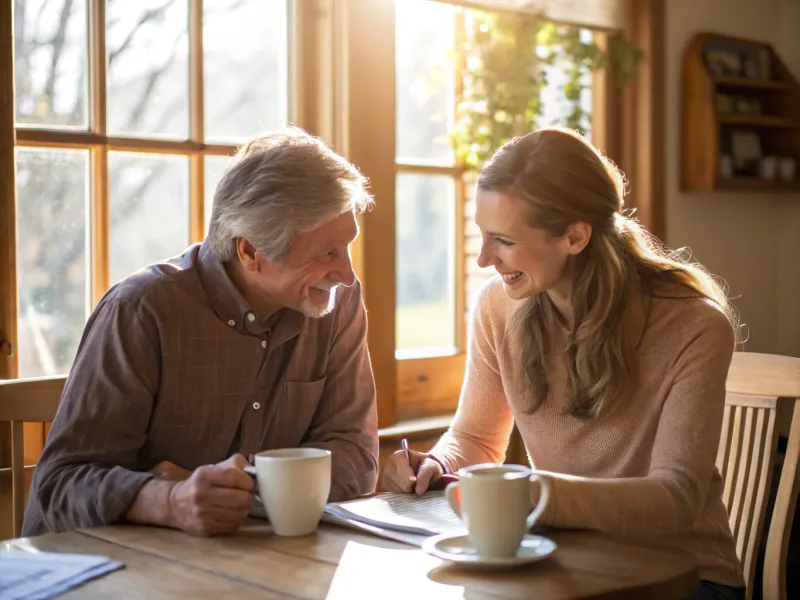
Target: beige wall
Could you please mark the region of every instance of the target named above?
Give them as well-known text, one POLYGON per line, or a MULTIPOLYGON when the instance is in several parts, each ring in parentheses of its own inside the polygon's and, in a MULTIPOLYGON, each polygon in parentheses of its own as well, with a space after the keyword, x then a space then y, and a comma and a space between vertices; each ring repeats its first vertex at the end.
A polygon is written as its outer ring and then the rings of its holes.
POLYGON ((681 66, 683 52, 694 32, 709 31, 769 41, 800 80, 800 0, 666 0, 666 155, 667 243, 674 247, 688 246, 696 259, 728 282, 734 302, 749 330, 749 340, 745 346, 745 350, 800 356, 800 194, 775 194, 720 192, 708 194, 680 192, 681 66))

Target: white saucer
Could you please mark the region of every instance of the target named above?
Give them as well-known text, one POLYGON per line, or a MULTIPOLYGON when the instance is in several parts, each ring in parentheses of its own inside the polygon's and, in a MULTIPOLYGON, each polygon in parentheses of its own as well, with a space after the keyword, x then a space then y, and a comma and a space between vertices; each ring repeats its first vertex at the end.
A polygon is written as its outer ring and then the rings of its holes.
POLYGON ((435 557, 469 568, 487 570, 498 570, 515 568, 542 560, 552 554, 557 548, 556 543, 545 537, 529 534, 524 537, 516 556, 512 557, 486 559, 479 556, 476 549, 471 545, 466 535, 451 535, 434 536, 425 540, 422 545, 422 549, 435 557))

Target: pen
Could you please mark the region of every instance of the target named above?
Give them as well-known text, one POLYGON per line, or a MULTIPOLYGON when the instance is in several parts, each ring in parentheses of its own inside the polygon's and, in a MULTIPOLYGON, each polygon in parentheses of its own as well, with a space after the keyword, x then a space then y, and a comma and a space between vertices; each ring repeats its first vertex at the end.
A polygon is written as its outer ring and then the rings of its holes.
MULTIPOLYGON (((410 467, 412 466, 411 464, 411 460, 407 439, 405 438, 404 437, 401 441, 401 447, 404 453, 406 459, 410 467)), ((413 471, 413 466, 412 469, 413 471)))
MULTIPOLYGON (((459 480, 458 476, 453 474, 449 474, 445 472, 439 479, 439 485, 445 485, 459 480)), ((406 459, 413 472, 413 470, 407 439, 403 438, 401 441, 401 447, 404 453, 406 459)), ((416 474, 413 478, 416 479, 416 474)))

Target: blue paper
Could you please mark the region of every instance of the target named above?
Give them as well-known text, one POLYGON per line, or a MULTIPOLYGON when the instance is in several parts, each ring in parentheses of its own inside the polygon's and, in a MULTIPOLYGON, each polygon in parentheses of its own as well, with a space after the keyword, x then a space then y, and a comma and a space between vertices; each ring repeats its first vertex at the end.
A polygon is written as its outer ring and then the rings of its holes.
POLYGON ((123 567, 123 563, 111 560, 103 556, 19 551, 0 552, 0 600, 40 600, 54 597, 93 579, 123 567))

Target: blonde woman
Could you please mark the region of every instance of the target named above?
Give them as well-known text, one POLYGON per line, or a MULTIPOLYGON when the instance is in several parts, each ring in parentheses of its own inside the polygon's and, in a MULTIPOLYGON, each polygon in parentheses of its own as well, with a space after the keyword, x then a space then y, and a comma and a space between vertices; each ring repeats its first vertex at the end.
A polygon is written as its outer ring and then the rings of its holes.
MULTIPOLYGON (((714 464, 720 434, 727 374, 735 342, 735 318, 723 290, 705 270, 663 250, 636 222, 623 214, 623 174, 580 136, 568 130, 544 129, 515 139, 502 147, 480 172, 476 195, 476 221, 483 235, 479 266, 496 268, 498 275, 480 294, 472 318, 466 373, 459 405, 452 427, 428 454, 412 453, 411 466, 400 451, 387 461, 380 486, 385 490, 422 493, 446 474, 471 464, 502 462, 513 424, 518 426, 534 469, 549 479, 552 495, 540 522, 553 526, 584 528, 654 540, 682 549, 696 556, 702 581, 695 598, 743 598, 743 577, 721 497, 722 479, 714 464)), ((538 484, 531 483, 532 502, 538 501, 538 484)))

